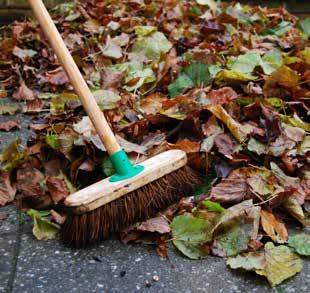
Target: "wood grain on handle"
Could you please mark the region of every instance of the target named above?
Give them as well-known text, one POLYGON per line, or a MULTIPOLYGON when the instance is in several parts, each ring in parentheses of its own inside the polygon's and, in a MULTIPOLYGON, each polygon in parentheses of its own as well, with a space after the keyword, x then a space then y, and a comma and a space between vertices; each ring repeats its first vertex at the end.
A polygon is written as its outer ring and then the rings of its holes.
POLYGON ((111 155, 121 149, 104 115, 98 106, 94 97, 88 87, 64 42, 43 3, 41 0, 28 0, 31 7, 45 34, 53 48, 57 56, 68 76, 88 115, 94 125, 99 136, 106 148, 109 154, 111 155))

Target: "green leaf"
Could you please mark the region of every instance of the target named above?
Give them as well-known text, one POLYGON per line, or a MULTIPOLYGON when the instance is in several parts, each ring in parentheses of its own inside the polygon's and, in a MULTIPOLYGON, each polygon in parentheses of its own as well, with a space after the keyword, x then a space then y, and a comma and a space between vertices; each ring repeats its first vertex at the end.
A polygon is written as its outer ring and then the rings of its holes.
POLYGON ((42 213, 36 210, 31 209, 27 211, 27 215, 30 216, 33 220, 34 225, 33 228, 33 235, 39 240, 43 240, 54 239, 59 231, 60 227, 60 226, 46 219, 42 218, 47 213, 42 213))
POLYGON ((257 53, 252 53, 250 52, 243 55, 238 56, 235 60, 230 59, 227 65, 229 69, 244 74, 251 74, 255 68, 255 67, 259 65, 261 61, 261 56, 257 53))
POLYGON ((140 37, 144 37, 150 35, 152 33, 156 32, 157 30, 157 28, 153 26, 136 26, 135 29, 135 33, 140 37))
POLYGON ((274 28, 269 28, 265 29, 262 33, 262 35, 275 35, 279 37, 280 37, 290 30, 293 26, 293 24, 289 21, 282 21, 282 22, 278 24, 279 25, 274 28))
POLYGON ((310 37, 310 17, 306 17, 306 18, 300 20, 298 26, 299 24, 299 26, 303 32, 307 37, 310 37))
POLYGON ((132 86, 124 86, 124 88, 128 91, 134 91, 136 90, 145 84, 150 83, 156 81, 156 78, 152 69, 143 65, 143 63, 137 62, 130 62, 132 63, 127 63, 125 70, 127 74, 125 81, 126 83, 134 79, 139 78, 138 82, 132 86))
POLYGON ((204 200, 203 203, 203 204, 207 209, 208 211, 213 212, 218 212, 220 213, 225 211, 225 210, 219 203, 208 200, 204 200))
POLYGON ((175 217, 172 222, 170 226, 172 230, 173 240, 174 245, 186 256, 191 259, 198 259, 207 255, 202 249, 202 245, 211 240, 212 236, 210 232, 211 230, 211 224, 206 220, 193 217, 191 214, 187 213, 180 216, 175 217))
POLYGON ((259 275, 265 276, 268 280, 271 286, 273 287, 281 283, 285 280, 293 276, 302 270, 302 260, 286 246, 282 245, 275 247, 272 242, 265 243, 264 252, 253 252, 245 253, 236 257, 228 259, 227 264, 233 269, 243 269, 251 271, 255 271, 259 275))
POLYGON ((168 89, 170 97, 174 97, 179 95, 183 93, 186 89, 193 87, 194 85, 193 81, 186 75, 184 74, 182 74, 178 76, 178 77, 175 81, 168 86, 168 89))
POLYGON ((111 175, 115 174, 115 170, 111 160, 109 157, 110 156, 106 156, 103 160, 103 166, 102 164, 104 174, 109 177, 109 176, 113 176, 111 175))
POLYGON ((214 78, 217 74, 217 73, 221 71, 222 69, 220 65, 212 65, 208 67, 208 69, 212 78, 214 78))
POLYGON ((198 188, 197 188, 193 194, 193 196, 197 196, 208 192, 216 181, 217 179, 217 178, 210 175, 211 176, 206 176, 203 180, 203 185, 198 188))
POLYGON ((283 100, 275 97, 270 97, 263 100, 265 101, 273 107, 278 110, 285 110, 283 109, 287 108, 283 100))
POLYGON ((250 235, 243 229, 239 225, 235 225, 224 230, 219 233, 216 237, 213 244, 212 249, 212 253, 218 256, 224 257, 237 255, 239 253, 247 250, 250 239, 250 235))
POLYGON ((45 138, 46 143, 51 147, 52 147, 52 148, 57 150, 59 148, 60 144, 59 145, 58 135, 56 134, 47 134, 45 138))
POLYGON ((252 136, 248 142, 247 148, 249 151, 257 153, 259 155, 266 154, 268 150, 268 146, 266 144, 262 143, 254 138, 252 136))
POLYGON ((279 116, 281 121, 289 124, 293 126, 301 128, 309 132, 310 132, 310 123, 302 121, 297 115, 298 114, 294 113, 293 117, 288 116, 284 115, 281 115, 279 116))
POLYGON ((301 259, 286 246, 282 245, 274 247, 276 246, 271 242, 266 243, 264 248, 265 250, 265 258, 267 263, 265 268, 256 270, 255 271, 257 274, 265 276, 268 280, 271 286, 273 287, 281 283, 285 280, 293 276, 297 273, 301 271, 303 266, 301 259))
POLYGON ((98 45, 103 55, 107 57, 118 59, 122 57, 123 56, 121 47, 115 41, 109 37, 106 42, 105 46, 98 45))
POLYGON ((261 270, 265 268, 266 266, 266 260, 264 254, 260 252, 248 252, 250 253, 245 253, 237 256, 235 257, 229 257, 226 263, 232 269, 242 269, 251 271, 256 270, 261 270))
POLYGON ((208 66, 202 63, 194 63, 184 68, 176 80, 168 86, 168 89, 170 97, 174 97, 179 95, 181 94, 187 89, 194 86, 205 86, 209 84, 211 80, 211 76, 209 70, 208 71, 208 66))
POLYGON ((310 235, 308 234, 303 233, 301 234, 300 234, 289 237, 288 244, 290 247, 294 249, 297 253, 301 255, 310 256, 310 235))
MULTIPOLYGON (((170 42, 163 33, 159 32, 155 32, 147 36, 139 36, 137 40, 134 44, 132 49, 132 53, 134 53, 144 55, 150 60, 154 62, 158 62, 160 60, 161 54, 166 53, 172 48, 172 44, 170 42)), ((142 30, 143 29, 140 29, 140 34, 142 30)))
POLYGON ((97 102, 97 103, 101 110, 108 110, 115 109, 117 105, 117 102, 121 100, 121 98, 118 94, 111 90, 96 90, 92 92, 97 102))
POLYGON ((249 74, 242 73, 238 71, 232 70, 226 70, 226 69, 219 72, 218 72, 215 78, 215 83, 218 85, 222 85, 226 84, 233 85, 237 85, 241 82, 244 82, 254 80, 256 79, 256 77, 249 74))
POLYGON ((206 64, 200 63, 194 63, 184 68, 182 72, 188 76, 193 82, 195 85, 200 86, 206 86, 204 85, 210 84, 209 83, 211 79, 210 77, 210 73, 206 64))
POLYGON ((227 228, 232 227, 236 222, 240 223, 241 227, 245 231, 249 234, 250 233, 251 239, 256 239, 258 231, 259 225, 260 214, 261 208, 253 205, 253 200, 246 200, 227 209, 221 215, 221 216, 212 231, 220 231, 227 228))
POLYGON ((273 50, 266 53, 260 61, 259 65, 261 66, 265 74, 269 75, 270 74, 283 65, 283 60, 281 52, 277 50, 273 50))

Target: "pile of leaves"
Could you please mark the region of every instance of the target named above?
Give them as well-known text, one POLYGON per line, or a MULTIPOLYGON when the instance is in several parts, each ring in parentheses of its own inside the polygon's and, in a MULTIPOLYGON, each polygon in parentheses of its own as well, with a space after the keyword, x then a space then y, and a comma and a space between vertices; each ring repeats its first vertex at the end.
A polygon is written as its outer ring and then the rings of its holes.
MULTIPOLYGON (((310 18, 299 20, 282 8, 273 9, 209 0, 179 1, 175 0, 155 1, 142 0, 104 1, 85 0, 61 4, 52 11, 55 22, 76 62, 122 146, 135 163, 169 149, 182 149, 187 153, 190 166, 202 174, 206 183, 193 196, 184 193, 184 199, 155 218, 129 228, 120 235, 122 242, 137 241, 156 242, 159 255, 167 257, 167 244, 171 239, 178 250, 191 259, 203 258, 209 254, 225 257, 229 268, 249 270, 266 277, 272 287, 302 270, 302 262, 298 255, 310 255, 310 236, 297 231, 307 226, 307 218, 310 211, 310 172, 309 167, 310 125, 307 119, 309 113, 310 49, 309 44, 310 18)), ((23 148, 19 140, 14 141, 0 154, 0 206, 13 201, 34 220, 34 233, 38 239, 48 239, 54 237, 65 217, 55 211, 69 194, 114 173, 114 169, 107 154, 68 79, 36 21, 28 20, 1 28, 0 43, 0 115, 12 115, 20 112, 33 117, 29 127, 35 134, 23 148), (7 103, 8 96, 19 104, 7 103)), ((12 131, 21 127, 17 120, 9 120, 0 124, 0 131, 12 131)))

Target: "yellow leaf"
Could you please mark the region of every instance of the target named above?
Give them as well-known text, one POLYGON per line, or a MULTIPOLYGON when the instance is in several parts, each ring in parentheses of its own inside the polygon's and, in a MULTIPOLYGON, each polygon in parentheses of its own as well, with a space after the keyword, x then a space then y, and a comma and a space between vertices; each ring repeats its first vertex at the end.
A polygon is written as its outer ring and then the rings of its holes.
POLYGON ((231 117, 221 105, 215 104, 213 104, 206 107, 211 112, 220 120, 225 124, 239 143, 241 143, 245 141, 250 131, 231 117))
POLYGON ((283 66, 278 69, 272 73, 266 81, 263 89, 267 89, 275 87, 278 84, 286 88, 292 88, 297 86, 299 82, 299 77, 297 73, 293 70, 287 66, 283 66))

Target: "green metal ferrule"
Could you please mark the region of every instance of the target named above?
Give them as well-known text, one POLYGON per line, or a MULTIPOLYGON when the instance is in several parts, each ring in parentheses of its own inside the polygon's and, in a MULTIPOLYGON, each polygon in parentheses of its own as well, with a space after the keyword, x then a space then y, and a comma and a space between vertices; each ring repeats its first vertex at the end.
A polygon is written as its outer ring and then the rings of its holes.
POLYGON ((116 173, 110 177, 110 182, 115 182, 131 178, 143 171, 144 167, 140 165, 137 165, 133 166, 124 150, 121 150, 110 156, 111 161, 116 172, 116 173))

